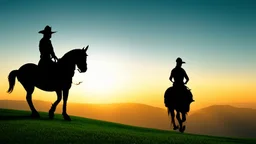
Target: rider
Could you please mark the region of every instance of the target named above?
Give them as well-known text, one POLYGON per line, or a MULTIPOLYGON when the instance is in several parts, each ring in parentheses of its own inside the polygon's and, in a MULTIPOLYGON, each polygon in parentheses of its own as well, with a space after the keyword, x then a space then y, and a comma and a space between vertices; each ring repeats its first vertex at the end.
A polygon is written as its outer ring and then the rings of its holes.
POLYGON ((38 33, 39 33, 43 34, 43 38, 40 40, 39 45, 39 50, 41 55, 40 56, 40 60, 38 64, 38 66, 43 66, 44 68, 53 66, 54 63, 57 62, 58 59, 55 54, 53 48, 50 38, 51 38, 52 34, 56 32, 57 31, 51 31, 51 27, 47 25, 44 29, 44 30, 39 31, 38 33), (55 62, 52 61, 52 57, 53 58, 55 62))
MULTIPOLYGON (((172 68, 171 74, 169 78, 170 81, 173 82, 173 87, 180 92, 188 89, 187 88, 187 87, 184 85, 188 83, 189 79, 189 78, 185 70, 180 66, 185 63, 179 56, 176 60, 176 66, 173 70, 172 68), (186 79, 185 83, 183 82, 184 78, 186 79), (174 78, 174 82, 173 80, 174 78)), ((191 101, 194 101, 192 97, 191 96, 191 101)))

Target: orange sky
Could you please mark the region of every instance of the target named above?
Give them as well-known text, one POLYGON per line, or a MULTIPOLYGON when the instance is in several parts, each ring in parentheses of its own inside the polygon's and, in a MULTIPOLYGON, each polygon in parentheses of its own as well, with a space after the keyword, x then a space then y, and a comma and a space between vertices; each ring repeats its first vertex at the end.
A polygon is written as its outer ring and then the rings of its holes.
MULTIPOLYGON (((88 70, 85 74, 76 73, 73 80, 75 82, 83 81, 81 85, 71 87, 69 102, 96 103, 137 102, 160 107, 164 107, 163 100, 164 91, 172 84, 168 79, 172 68, 175 67, 175 59, 180 56, 186 63, 183 67, 187 72, 190 78, 188 85, 192 90, 196 102, 192 104, 192 110, 198 108, 212 104, 256 102, 256 69, 255 65, 256 59, 255 55, 256 35, 255 23, 256 11, 252 3, 243 1, 229 1, 222 0, 218 1, 192 2, 185 3, 181 1, 154 1, 146 2, 134 0, 109 2, 105 1, 81 1, 77 2, 69 1, 46 1, 6 1, 0 2, 0 16, 3 20, 0 29, 0 64, 1 68, 0 77, 0 99, 18 99, 25 100, 25 91, 17 81, 13 94, 7 94, 8 84, 7 76, 11 70, 16 69, 27 62, 38 63, 40 56, 38 44, 43 35, 37 33, 49 24, 55 32, 51 39, 56 54, 59 58, 72 49, 90 45, 88 52, 88 70)), ((55 93, 49 93, 36 89, 33 95, 34 99, 53 101, 56 99, 55 93)))
MULTIPOLYGON (((75 72, 74 82, 84 81, 79 85, 73 85, 70 91, 69 100, 71 102, 86 103, 105 103, 132 102, 141 103, 164 108, 163 99, 163 95, 167 87, 171 84, 168 80, 170 70, 168 68, 164 68, 160 65, 149 74, 142 74, 141 70, 147 67, 137 67, 137 70, 129 75, 118 75, 118 71, 112 68, 112 72, 105 70, 109 77, 105 78, 104 76, 97 77, 100 73, 91 63, 91 72, 89 71, 83 74, 75 72), (161 75, 153 76, 157 73, 162 73, 161 75)), ((187 71, 191 79, 188 85, 192 90, 196 102, 191 105, 191 109, 196 109, 213 104, 233 103, 256 102, 255 94, 256 94, 255 84, 253 79, 242 79, 238 77, 234 77, 231 75, 217 75, 211 76, 202 74, 198 75, 197 71, 188 69, 187 71)), ((9 94, 5 93, 8 88, 7 72, 6 75, 1 75, 2 79, 1 85, 1 92, 0 99, 25 100, 25 91, 19 82, 16 79, 16 84, 13 93, 9 94)), ((36 89, 33 95, 33 99, 50 101, 52 102, 56 100, 56 96, 54 92, 46 92, 36 89)), ((187 68, 185 64, 183 68, 187 68)))

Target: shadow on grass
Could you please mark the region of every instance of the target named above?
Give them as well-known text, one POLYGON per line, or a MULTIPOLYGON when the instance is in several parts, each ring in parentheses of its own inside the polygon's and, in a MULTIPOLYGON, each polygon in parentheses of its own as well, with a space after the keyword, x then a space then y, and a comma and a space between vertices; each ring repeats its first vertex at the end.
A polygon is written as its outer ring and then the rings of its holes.
POLYGON ((4 121, 15 120, 42 120, 46 121, 44 120, 53 121, 64 121, 64 120, 59 118, 59 116, 53 119, 50 119, 48 115, 46 114, 41 114, 40 117, 33 117, 29 114, 26 113, 22 114, 15 115, 13 114, 7 114, 1 115, 1 112, 0 115, 0 121, 4 121))
POLYGON ((48 118, 44 117, 36 118, 32 117, 29 115, 16 115, 2 116, 0 114, 0 121, 13 120, 51 120, 48 118))
POLYGON ((19 115, 13 116, 15 115, 9 116, 1 116, 0 114, 0 121, 4 121, 19 120, 34 120, 45 121, 49 121, 64 122, 70 122, 63 119, 59 118, 57 118, 51 119, 47 116, 36 118, 32 117, 29 115, 19 115))
POLYGON ((40 116, 41 117, 33 117, 31 116, 31 112, 26 111, 22 110, 3 109, 0 109, 0 121, 15 120, 52 120, 59 121, 63 119, 59 119, 62 117, 57 114, 56 115, 53 119, 50 119, 48 115, 48 113, 44 112, 39 112, 40 116))
POLYGON ((28 115, 27 116, 25 115, 23 116, 0 116, 0 121, 9 120, 25 120, 32 119, 32 117, 28 115))

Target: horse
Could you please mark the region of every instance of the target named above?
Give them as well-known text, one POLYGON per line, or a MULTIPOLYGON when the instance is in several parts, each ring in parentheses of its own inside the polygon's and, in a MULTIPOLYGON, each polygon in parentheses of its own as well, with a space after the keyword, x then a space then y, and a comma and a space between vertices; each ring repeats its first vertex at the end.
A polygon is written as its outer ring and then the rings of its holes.
POLYGON ((181 89, 183 93, 177 93, 181 91, 176 91, 178 90, 174 88, 176 87, 169 87, 165 92, 164 97, 164 101, 165 105, 167 108, 168 115, 171 114, 171 124, 173 124, 173 130, 177 130, 179 127, 179 131, 182 133, 185 131, 186 127, 186 126, 182 124, 186 121, 186 116, 190 109, 190 105, 193 101, 194 103, 193 96, 190 89, 186 87, 183 87, 186 89, 181 89), (178 120, 179 124, 179 126, 176 125, 175 120, 175 111, 173 110, 176 110, 176 119, 178 120), (180 113, 182 114, 182 118, 181 119, 180 113))
POLYGON ((57 99, 52 105, 49 111, 49 118, 52 119, 54 118, 54 113, 57 107, 63 96, 63 104, 62 115, 64 120, 71 121, 71 119, 66 111, 69 92, 72 84, 72 77, 74 76, 76 65, 79 72, 84 74, 87 70, 87 52, 89 45, 85 48, 79 49, 81 48, 71 50, 65 54, 50 68, 46 69, 40 69, 40 65, 38 65, 31 63, 27 63, 23 65, 17 70, 12 70, 9 74, 8 78, 9 84, 9 88, 6 92, 10 93, 14 90, 15 82, 16 77, 26 91, 26 99, 32 113, 31 116, 34 118, 39 118, 40 116, 34 106, 32 102, 32 96, 35 86, 41 90, 48 92, 56 92, 57 99), (47 72, 48 69, 48 74, 47 72))

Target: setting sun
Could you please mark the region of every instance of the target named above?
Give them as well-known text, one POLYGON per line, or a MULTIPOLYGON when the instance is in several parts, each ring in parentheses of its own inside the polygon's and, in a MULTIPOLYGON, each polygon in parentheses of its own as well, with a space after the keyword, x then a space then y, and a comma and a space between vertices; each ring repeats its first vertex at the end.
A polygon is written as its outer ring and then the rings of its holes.
MULTIPOLYGON (((86 74, 75 71, 75 74, 73 78, 73 83, 77 83, 82 82, 80 85, 83 87, 82 91, 87 93, 91 93, 98 94, 99 97, 105 97, 107 93, 108 94, 113 94, 116 92, 121 91, 122 86, 128 79, 127 74, 124 74, 122 68, 115 63, 110 61, 111 60, 100 60, 99 58, 95 58, 92 60, 88 60, 88 69, 86 73, 86 74)), ((87 58, 90 59, 90 57, 87 58)))

